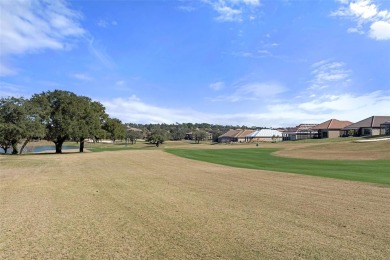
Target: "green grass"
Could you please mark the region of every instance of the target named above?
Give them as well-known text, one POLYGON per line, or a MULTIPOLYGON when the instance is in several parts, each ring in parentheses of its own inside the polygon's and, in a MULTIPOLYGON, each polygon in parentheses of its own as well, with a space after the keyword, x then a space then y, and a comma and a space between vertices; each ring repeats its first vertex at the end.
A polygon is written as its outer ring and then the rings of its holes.
POLYGON ((358 181, 385 184, 390 185, 390 160, 359 161, 345 160, 313 160, 277 157, 271 154, 278 149, 196 149, 167 149, 166 152, 179 156, 191 159, 230 166, 242 168, 258 169, 282 172, 294 173, 307 175, 341 179, 346 180, 358 181))

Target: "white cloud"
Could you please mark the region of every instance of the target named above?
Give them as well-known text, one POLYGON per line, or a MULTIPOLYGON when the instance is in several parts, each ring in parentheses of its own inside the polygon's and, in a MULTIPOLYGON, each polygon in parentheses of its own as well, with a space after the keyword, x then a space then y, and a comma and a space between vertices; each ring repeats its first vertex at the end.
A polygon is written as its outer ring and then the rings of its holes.
POLYGON ((216 124, 222 124, 275 127, 280 126, 294 126, 301 123, 319 123, 334 118, 356 122, 373 115, 385 115, 390 105, 390 92, 378 91, 361 95, 354 95, 349 93, 345 93, 341 95, 325 95, 318 97, 311 97, 308 101, 302 103, 291 100, 283 102, 279 102, 265 107, 261 109, 256 109, 243 113, 224 113, 200 112, 192 109, 182 108, 172 108, 160 107, 148 104, 142 101, 136 96, 132 96, 128 98, 120 98, 109 100, 101 101, 106 108, 106 110, 110 116, 120 118, 123 122, 146 123, 205 122, 216 124))
POLYGON ((137 122, 160 123, 189 122, 201 122, 199 120, 205 116, 205 114, 194 111, 187 109, 172 109, 159 107, 142 102, 137 96, 134 95, 128 98, 118 98, 110 100, 101 101, 106 108, 107 113, 112 117, 120 118, 124 122, 137 122))
POLYGON ((236 102, 248 100, 259 100, 277 96, 277 95, 286 91, 286 88, 282 85, 276 82, 247 82, 243 83, 235 85, 235 91, 230 95, 219 96, 210 100, 215 101, 219 101, 236 102))
POLYGON ((116 82, 115 85, 121 87, 126 85, 126 82, 124 80, 120 80, 116 82))
POLYGON ((110 69, 114 68, 116 66, 113 60, 104 47, 105 46, 103 46, 91 36, 87 37, 85 39, 88 43, 88 48, 90 53, 101 63, 107 68, 110 69))
POLYGON ((213 90, 217 91, 223 89, 225 87, 225 83, 220 81, 219 82, 215 82, 210 84, 209 87, 213 90))
POLYGON ((219 14, 219 15, 216 19, 219 21, 235 21, 239 22, 243 20, 242 19, 241 15, 242 11, 238 9, 235 9, 231 7, 224 5, 219 5, 221 6, 217 6, 214 8, 219 14))
POLYGON ((257 7, 261 5, 259 0, 201 0, 205 3, 209 4, 218 14, 216 20, 223 22, 240 22, 245 19, 252 20, 256 19, 256 15, 254 15, 257 7))
POLYGON ((76 73, 71 75, 70 76, 79 80, 86 81, 92 81, 92 78, 86 74, 80 73, 76 73))
POLYGON ((102 20, 102 19, 98 21, 97 24, 99 27, 106 28, 108 27, 108 22, 104 20, 102 20))
POLYGON ((370 37, 377 40, 390 40, 390 22, 380 21, 376 21, 378 22, 374 22, 370 27, 370 37))
POLYGON ((118 24, 117 21, 114 20, 110 22, 106 20, 100 19, 97 23, 98 26, 102 28, 107 28, 111 25, 116 26, 118 24))
POLYGON ((196 8, 192 6, 188 6, 182 5, 184 6, 179 6, 178 9, 184 11, 188 12, 192 12, 196 10, 196 8))
POLYGON ((344 86, 351 81, 350 76, 351 71, 345 68, 345 63, 328 60, 323 60, 312 65, 312 70, 311 74, 313 75, 313 79, 309 82, 310 84, 310 89, 317 90, 325 89, 331 87, 336 87, 334 86, 340 87, 344 86))
POLYGON ((0 81, 0 98, 5 97, 3 98, 10 97, 19 97, 26 96, 26 94, 22 87, 17 85, 11 84, 6 82, 0 81))
POLYGON ((368 32, 368 36, 373 39, 378 40, 390 40, 390 10, 379 10, 378 6, 370 0, 358 0, 354 1, 339 1, 342 5, 338 10, 331 13, 332 16, 346 17, 351 19, 356 22, 356 26, 348 29, 348 32, 353 33, 358 33, 363 34, 368 32))
MULTIPOLYGON (((9 66, 4 63, 0 63, 0 77, 10 76, 15 75, 17 74, 17 70, 16 70, 9 66)), ((1 59, 1 55, 0 57, 1 59)))
MULTIPOLYGON (((61 0, 54 1, 32 0, 24 1, 0 1, 0 8, 1 12, 0 19, 0 41, 1 51, 0 56, 1 60, 10 55, 21 54, 39 51, 45 49, 67 50, 72 44, 72 40, 81 36, 85 33, 84 29, 79 24, 81 17, 79 13, 69 8, 65 2, 61 0)), ((2 63, 2 71, 7 71, 7 66, 2 63)), ((14 71, 9 68, 8 70, 14 71)))

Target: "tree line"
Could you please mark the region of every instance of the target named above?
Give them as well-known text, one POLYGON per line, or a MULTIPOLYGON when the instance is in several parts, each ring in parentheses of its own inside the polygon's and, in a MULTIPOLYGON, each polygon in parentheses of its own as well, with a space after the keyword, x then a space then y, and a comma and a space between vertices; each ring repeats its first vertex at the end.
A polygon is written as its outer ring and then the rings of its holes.
POLYGON ((166 140, 177 140, 190 139, 199 142, 207 139, 210 133, 213 137, 213 141, 217 141, 218 136, 233 128, 257 128, 242 126, 216 125, 205 123, 147 124, 137 124, 131 123, 123 124, 118 118, 110 118, 105 111, 105 107, 100 103, 84 96, 79 96, 69 91, 56 90, 35 94, 29 99, 21 97, 0 98, 0 147, 6 152, 12 147, 12 154, 21 154, 28 143, 33 140, 45 140, 52 141, 55 145, 56 153, 62 153, 62 146, 65 141, 75 141, 79 143, 79 151, 83 153, 85 139, 92 139, 96 141, 100 139, 121 140, 125 140, 134 144, 137 139, 144 139, 148 142, 158 146, 166 140), (22 144, 19 151, 18 144, 22 144))
POLYGON ((119 119, 111 118, 106 114, 104 106, 100 103, 92 100, 88 97, 80 96, 68 91, 56 90, 33 95, 30 99, 11 97, 0 99, 0 146, 6 153, 8 149, 12 147, 12 154, 22 153, 27 143, 35 139, 43 139, 54 142, 56 153, 62 153, 62 146, 65 141, 70 140, 79 142, 80 146, 80 152, 83 152, 85 139, 90 138, 101 138, 109 136, 110 139, 121 138, 125 137, 125 128, 119 119), (19 152, 18 148, 19 143, 23 143, 19 152))

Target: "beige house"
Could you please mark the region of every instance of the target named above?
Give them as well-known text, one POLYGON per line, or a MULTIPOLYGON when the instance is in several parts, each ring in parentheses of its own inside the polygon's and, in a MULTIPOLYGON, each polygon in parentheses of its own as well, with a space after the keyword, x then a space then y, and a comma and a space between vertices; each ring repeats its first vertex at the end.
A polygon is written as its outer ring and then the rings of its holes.
POLYGON ((343 129, 348 126, 352 124, 352 122, 348 121, 342 121, 335 119, 331 119, 315 126, 310 129, 317 131, 318 133, 318 138, 335 138, 340 137, 344 134, 343 129))
POLYGON ((219 143, 236 142, 248 142, 249 140, 246 136, 254 132, 254 130, 243 130, 239 129, 235 130, 234 129, 230 129, 229 131, 222 135, 218 137, 218 141, 219 143))
POLYGON ((390 135, 390 121, 387 121, 383 123, 380 126, 381 130, 380 134, 383 135, 390 135))
POLYGON ((381 124, 385 123, 386 121, 390 121, 390 116, 372 116, 368 118, 367 118, 356 123, 350 125, 343 128, 344 132, 347 133, 357 136, 371 136, 380 135, 381 133, 381 124))

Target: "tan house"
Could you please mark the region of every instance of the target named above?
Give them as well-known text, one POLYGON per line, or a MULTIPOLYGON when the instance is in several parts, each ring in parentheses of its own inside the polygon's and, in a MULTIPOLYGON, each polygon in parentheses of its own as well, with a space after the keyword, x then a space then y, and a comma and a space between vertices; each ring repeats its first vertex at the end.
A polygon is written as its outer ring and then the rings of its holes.
POLYGON ((248 142, 249 139, 246 136, 255 131, 253 130, 245 130, 240 129, 234 130, 235 129, 230 129, 229 131, 222 135, 218 137, 218 141, 219 143, 236 142, 248 142))
POLYGON ((390 121, 387 121, 383 123, 380 126, 381 130, 380 134, 383 135, 390 135, 390 121))
POLYGON ((256 131, 252 130, 243 130, 235 137, 237 138, 237 142, 248 142, 249 140, 249 138, 247 136, 256 131))
POLYGON ((381 133, 381 124, 385 123, 386 121, 390 121, 390 116, 372 116, 368 118, 367 118, 356 123, 350 125, 343 128, 344 131, 350 135, 363 136, 371 136, 380 135, 381 133))
POLYGON ((342 121, 335 119, 331 119, 315 126, 310 129, 317 131, 318 133, 318 138, 335 138, 340 137, 344 134, 343 129, 348 126, 352 124, 352 122, 348 121, 342 121))

